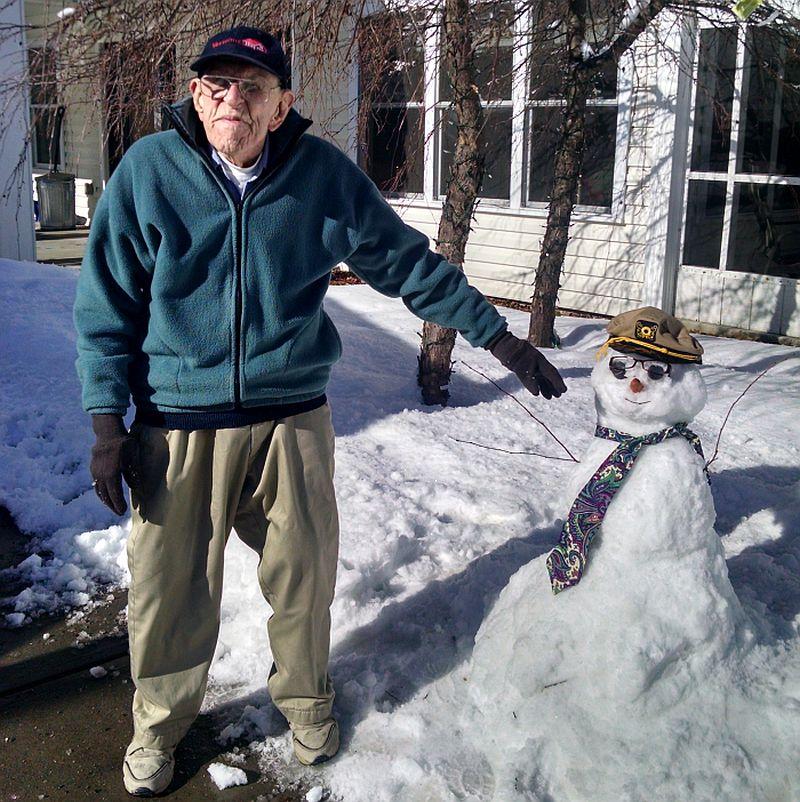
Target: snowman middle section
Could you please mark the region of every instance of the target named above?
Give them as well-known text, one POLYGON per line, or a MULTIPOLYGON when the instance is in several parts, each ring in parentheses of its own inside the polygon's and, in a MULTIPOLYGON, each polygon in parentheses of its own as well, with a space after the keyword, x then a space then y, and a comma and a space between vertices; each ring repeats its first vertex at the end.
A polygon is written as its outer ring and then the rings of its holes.
MULTIPOLYGON (((665 703, 698 673, 703 674, 733 646, 740 607, 728 578, 723 549, 714 527, 715 509, 702 464, 688 442, 680 437, 644 447, 608 508, 592 547, 586 574, 580 584, 564 592, 547 605, 554 619, 578 623, 591 655, 587 662, 593 664, 604 653, 613 670, 594 672, 596 686, 606 694, 628 700, 638 698, 662 680, 673 677, 673 687, 661 701, 665 703)), ((597 437, 588 448, 574 482, 579 489, 617 444, 597 437)))

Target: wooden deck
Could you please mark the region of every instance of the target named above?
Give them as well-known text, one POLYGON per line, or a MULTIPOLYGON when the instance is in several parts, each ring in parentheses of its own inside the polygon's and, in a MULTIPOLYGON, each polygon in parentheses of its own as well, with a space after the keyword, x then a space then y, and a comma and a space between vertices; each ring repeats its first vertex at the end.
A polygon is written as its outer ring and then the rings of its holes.
POLYGON ((65 231, 36 231, 36 262, 78 266, 82 260, 88 236, 88 227, 65 231))

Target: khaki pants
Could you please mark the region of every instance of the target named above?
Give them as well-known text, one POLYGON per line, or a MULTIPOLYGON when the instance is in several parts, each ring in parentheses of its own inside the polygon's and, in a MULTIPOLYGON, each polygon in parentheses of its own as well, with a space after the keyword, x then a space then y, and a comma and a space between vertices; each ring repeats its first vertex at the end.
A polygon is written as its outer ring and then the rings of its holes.
POLYGON ((134 425, 141 447, 144 484, 132 497, 132 529, 127 548, 131 578, 128 606, 131 670, 136 689, 133 702, 134 736, 138 745, 159 748, 173 747, 182 738, 199 712, 218 635, 225 545, 231 529, 259 555, 258 582, 273 612, 267 624, 274 663, 267 683, 274 702, 290 723, 314 723, 329 716, 334 695, 327 672, 331 605, 334 591, 338 546, 338 522, 333 483, 334 439, 329 406, 283 419, 233 429, 182 431, 134 425))

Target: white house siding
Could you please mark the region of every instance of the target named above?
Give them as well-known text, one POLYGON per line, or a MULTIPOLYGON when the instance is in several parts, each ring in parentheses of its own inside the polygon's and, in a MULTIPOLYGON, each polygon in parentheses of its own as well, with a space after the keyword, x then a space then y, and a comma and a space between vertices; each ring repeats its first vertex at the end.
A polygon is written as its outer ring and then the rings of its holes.
POLYGON ((723 327, 800 338, 800 284, 797 280, 730 271, 682 266, 678 281, 676 308, 681 316, 704 327, 723 327))
POLYGON ((90 220, 105 182, 105 174, 103 161, 102 124, 102 112, 98 103, 92 99, 86 87, 71 87, 65 94, 64 99, 67 110, 65 115, 64 144, 65 164, 62 168, 76 176, 76 214, 90 220))
POLYGON ((307 62, 299 53, 292 63, 292 86, 296 96, 295 108, 304 116, 313 120, 311 133, 331 140, 356 160, 356 121, 358 109, 358 97, 357 93, 358 71, 356 62, 353 58, 355 50, 352 46, 355 21, 352 17, 343 21, 340 27, 338 47, 324 54, 324 63, 307 62))
MULTIPOLYGON (((639 304, 642 282, 642 263, 644 226, 578 221, 573 224, 565 262, 558 302, 560 307, 612 316, 639 304)), ((544 218, 530 215, 479 210, 475 218, 467 247, 464 268, 471 282, 487 295, 524 302, 530 300, 545 224, 544 218)), ((408 206, 395 201, 395 207, 406 222, 434 239, 438 228, 439 207, 408 206)))

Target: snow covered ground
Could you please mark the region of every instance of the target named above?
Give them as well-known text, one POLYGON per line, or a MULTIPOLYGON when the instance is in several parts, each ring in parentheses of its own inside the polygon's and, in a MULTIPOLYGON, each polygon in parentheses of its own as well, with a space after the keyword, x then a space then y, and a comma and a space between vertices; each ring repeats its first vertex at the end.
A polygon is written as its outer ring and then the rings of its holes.
MULTIPOLYGON (((271 659, 264 625, 269 612, 255 582, 255 556, 232 535, 226 556, 223 622, 206 706, 218 712, 221 739, 251 736, 267 770, 290 782, 303 775, 346 802, 519 799, 586 802, 570 783, 569 745, 547 744, 548 720, 505 720, 505 710, 481 709, 472 677, 493 675, 484 655, 478 672, 472 662, 475 635, 513 575, 556 543, 572 462, 510 452, 536 452, 564 459, 566 453, 522 408, 469 367, 489 375, 541 418, 574 454, 582 455, 593 434, 595 414, 589 375, 603 337, 603 322, 559 317, 556 325, 564 347, 551 357, 568 382, 568 394, 553 402, 529 397, 490 355, 458 341, 451 407, 422 408, 414 378, 420 323, 400 304, 359 286, 331 288, 326 307, 338 326, 346 349, 329 388, 337 439, 337 484, 342 532, 331 663, 344 739, 342 756, 322 770, 306 774, 292 762, 285 728, 263 689, 271 659)), ((797 800, 800 796, 800 770, 788 756, 800 737, 800 358, 798 349, 702 336, 708 403, 693 424, 710 458, 723 420, 738 396, 765 368, 770 368, 732 410, 711 469, 717 521, 733 585, 754 635, 734 682, 709 677, 677 720, 666 716, 649 732, 626 733, 626 710, 605 710, 607 743, 580 742, 573 760, 598 772, 596 802, 631 800, 797 800), (647 737, 658 742, 658 772, 647 754, 647 737)), ((99 504, 91 490, 87 464, 92 430, 80 407, 71 316, 76 274, 72 269, 0 261, 0 501, 32 536, 32 556, 16 569, 29 586, 3 608, 9 625, 20 625, 39 611, 86 603, 106 584, 125 585, 124 543, 129 526, 99 504)), ((547 632, 538 643, 518 643, 514 658, 524 672, 526 648, 547 649, 547 632)), ((581 731, 587 722, 567 719, 553 728, 554 738, 581 731)), ((526 315, 505 309, 513 331, 526 332, 526 315)))

